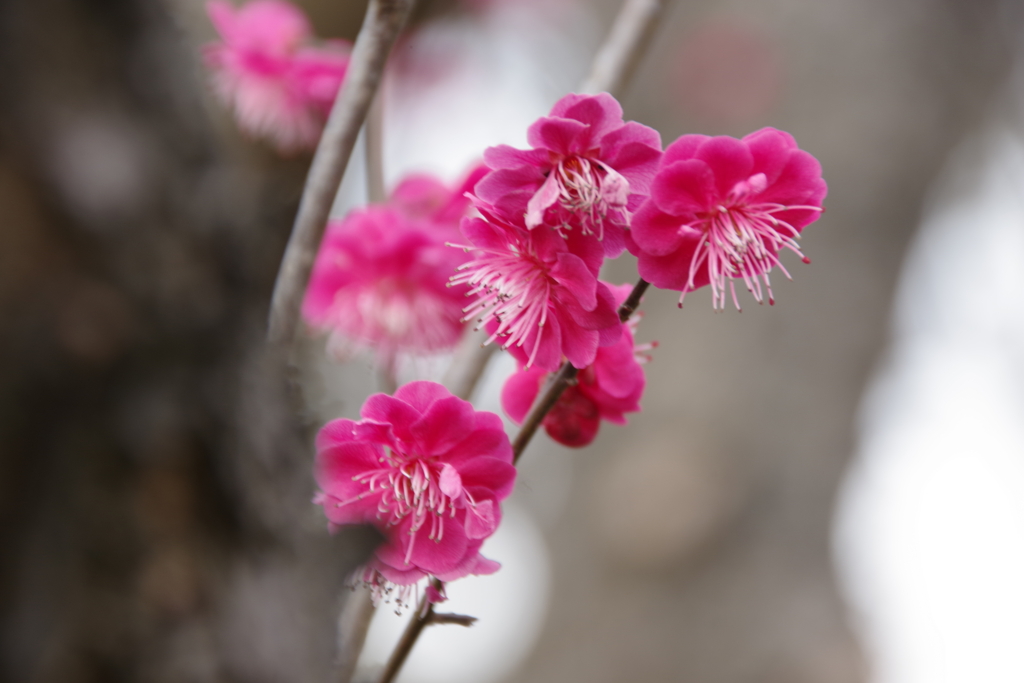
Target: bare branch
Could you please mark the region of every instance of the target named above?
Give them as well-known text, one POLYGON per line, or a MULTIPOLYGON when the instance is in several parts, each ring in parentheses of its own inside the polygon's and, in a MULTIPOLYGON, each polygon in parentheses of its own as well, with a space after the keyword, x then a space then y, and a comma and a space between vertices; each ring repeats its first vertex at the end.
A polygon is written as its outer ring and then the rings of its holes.
POLYGON ((338 620, 338 662, 334 679, 335 683, 349 683, 355 671, 356 664, 363 647, 370 624, 375 611, 370 591, 359 585, 345 602, 338 620))
POLYGON ((453 613, 438 613, 434 612, 430 619, 430 624, 434 624, 438 625, 449 624, 459 625, 465 627, 470 627, 479 619, 472 616, 453 613))
POLYGON ((365 125, 366 165, 366 172, 369 202, 375 204, 385 202, 386 196, 383 162, 383 129, 384 91, 380 89, 373 101, 365 125))
POLYGON ((610 33, 594 60, 591 72, 581 89, 585 93, 607 92, 619 98, 644 54, 668 0, 626 0, 617 16, 610 33))
MULTIPOLYGON (((384 668, 378 683, 390 683, 397 675, 424 628, 434 620, 434 604, 424 595, 384 668)), ((432 586, 437 590, 442 590, 443 584, 437 579, 432 579, 432 586)))
MULTIPOLYGON (((549 382, 548 387, 540 400, 533 405, 512 445, 514 458, 513 463, 517 463, 522 454, 546 416, 554 406, 564 391, 574 382, 578 372, 570 363, 564 362, 558 372, 549 382)), ((626 322, 635 311, 643 295, 649 286, 648 282, 641 278, 634 287, 630 294, 617 311, 621 322, 626 322)))
POLYGON ((469 400, 491 357, 499 345, 494 344, 482 345, 488 335, 482 331, 474 331, 470 329, 464 334, 453 360, 444 377, 443 383, 449 390, 454 395, 465 400, 469 400))
POLYGON ((274 344, 291 344, 298 326, 300 306, 331 207, 360 130, 379 86, 389 53, 416 0, 371 0, 364 23, 357 38, 346 77, 333 107, 310 168, 299 209, 277 278, 271 304, 268 338, 274 344))

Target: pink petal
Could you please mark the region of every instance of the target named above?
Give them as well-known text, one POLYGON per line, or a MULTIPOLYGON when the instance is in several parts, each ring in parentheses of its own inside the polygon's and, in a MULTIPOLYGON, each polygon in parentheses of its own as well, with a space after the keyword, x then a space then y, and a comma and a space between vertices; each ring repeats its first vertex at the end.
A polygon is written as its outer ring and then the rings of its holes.
POLYGON ((798 149, 794 139, 789 133, 771 128, 764 128, 744 137, 743 141, 748 145, 754 161, 753 170, 765 174, 769 184, 774 183, 782 171, 789 156, 790 150, 798 149))
POLYGON ((596 356, 600 336, 596 330, 586 329, 574 320, 567 311, 558 313, 559 321, 562 328, 562 350, 567 360, 575 367, 581 369, 591 364, 596 356))
POLYGON ((706 142, 711 139, 709 136, 696 134, 683 135, 665 149, 661 162, 661 166, 664 167, 675 162, 687 160, 694 158, 698 149, 706 142))
POLYGON ((420 413, 425 412, 434 402, 453 396, 443 385, 429 381, 414 381, 401 386, 394 394, 395 398, 406 403, 420 413))
POLYGON ((527 370, 520 370, 509 377, 502 388, 501 401, 503 409, 516 424, 521 424, 528 413, 539 392, 547 372, 541 368, 534 367, 527 370))
POLYGON ((436 604, 441 603, 447 600, 447 596, 442 592, 436 589, 433 584, 428 584, 425 591, 426 599, 431 603, 436 604))
POLYGON ((446 463, 443 467, 439 479, 439 487, 444 494, 453 499, 457 499, 462 494, 462 480, 457 470, 450 464, 446 463))
POLYGON ((695 156, 709 165, 714 173, 716 190, 719 197, 725 197, 730 189, 738 182, 747 178, 752 174, 753 164, 753 157, 748 147, 744 142, 728 136, 718 136, 704 142, 698 149, 695 156))
POLYGON ((506 195, 519 192, 526 193, 531 197, 545 181, 544 171, 550 170, 550 165, 544 169, 534 166, 522 166, 510 168, 500 168, 484 176, 476 185, 474 191, 479 198, 490 204, 500 204, 506 195))
MULTIPOLYGON (((693 254, 703 239, 703 236, 686 236, 677 250, 665 255, 656 255, 641 251, 638 257, 638 271, 641 277, 657 287, 682 291, 687 288, 693 254)), ((693 289, 703 287, 709 283, 706 261, 695 273, 693 289)))
POLYGON ((643 369, 635 360, 631 335, 623 334, 618 344, 599 349, 597 358, 593 366, 598 384, 601 390, 616 398, 626 398, 636 391, 638 387, 642 390, 645 380, 643 369))
POLYGON ((565 290, 569 293, 584 310, 593 310, 597 304, 596 294, 597 286, 597 279, 578 256, 570 253, 560 253, 554 266, 550 271, 550 276, 565 290))
POLYGON ((579 138, 586 138, 589 130, 586 124, 573 120, 542 117, 530 126, 527 132, 527 138, 530 145, 536 148, 545 148, 563 156, 567 156, 582 150, 577 149, 577 142, 579 138))
POLYGON ((441 456, 444 461, 453 465, 460 469, 470 460, 483 457, 491 458, 510 463, 512 459, 511 446, 508 437, 503 429, 479 429, 473 431, 449 451, 441 456))
POLYGON ((577 387, 569 387, 543 421, 546 432, 556 441, 570 447, 582 447, 592 442, 596 436, 600 425, 600 417, 596 405, 579 391, 577 387))
POLYGON ((656 206, 654 202, 649 200, 643 204, 633 217, 630 235, 635 248, 630 251, 636 255, 641 251, 656 256, 663 256, 679 249, 685 236, 680 232, 680 227, 684 219, 664 212, 656 206))
POLYGON ((383 576, 387 580, 397 585, 411 585, 416 583, 428 576, 427 573, 415 568, 403 570, 393 567, 375 558, 377 561, 371 561, 371 566, 383 576))
POLYGON ((490 500, 485 500, 476 504, 476 506, 468 506, 466 512, 466 526, 465 528, 466 536, 471 539, 480 539, 488 537, 493 533, 497 526, 494 513, 494 503, 490 500))
POLYGON ((326 424, 317 434, 315 445, 317 450, 322 450, 334 445, 355 441, 354 430, 356 423, 351 420, 345 419, 336 419, 326 424))
POLYGON ((368 398, 362 407, 360 413, 363 418, 377 423, 390 424, 398 438, 406 440, 410 438, 409 428, 420 416, 420 412, 408 403, 395 397, 380 393, 372 395, 368 398))
POLYGON ((569 93, 558 100, 552 107, 548 116, 560 118, 566 118, 566 111, 575 105, 584 100, 588 99, 591 95, 575 93, 569 93))
MULTIPOLYGON (((500 568, 500 564, 491 560, 484 558, 478 554, 478 549, 467 554, 463 562, 457 567, 449 571, 435 575, 439 580, 446 581, 450 581, 470 575, 481 575, 492 574, 500 568)), ((474 543, 478 544, 481 542, 477 541, 474 543)))
POLYGON ((622 126, 623 122, 621 105, 609 93, 600 93, 596 95, 582 98, 566 108, 559 116, 563 118, 576 120, 589 126, 589 134, 584 138, 578 141, 578 152, 584 152, 595 145, 606 134, 622 126))
POLYGON ((674 163, 663 167, 651 185, 651 199, 658 208, 667 213, 679 216, 692 216, 694 213, 711 209, 716 203, 715 173, 709 165, 702 160, 693 159, 674 163))
POLYGON ((515 168, 522 166, 533 166, 550 168, 549 156, 547 150, 520 150, 507 145, 500 145, 488 148, 484 152, 484 161, 490 169, 515 168))
POLYGON ((505 428, 504 423, 498 415, 492 412, 486 411, 475 411, 475 417, 474 430, 494 430, 503 432, 505 428))
POLYGON ((474 559, 475 561, 471 570, 470 573, 474 575, 489 575, 495 573, 501 568, 501 563, 491 560, 480 555, 477 555, 474 559))
POLYGON ((434 401, 418 420, 409 427, 411 439, 416 442, 424 455, 443 453, 460 441, 474 427, 474 411, 471 404, 454 396, 449 396, 434 401))
POLYGON ((448 200, 450 194, 446 186, 433 176, 429 174, 414 174, 404 178, 392 191, 389 202, 410 216, 426 217, 432 214, 444 205, 448 200))
POLYGON ((544 215, 546 210, 557 202, 560 192, 556 172, 551 172, 541 187, 528 202, 525 220, 527 228, 532 229, 544 223, 544 215))
POLYGON ((486 492, 483 497, 493 497, 498 501, 503 500, 511 493, 517 473, 516 467, 506 461, 491 457, 479 457, 461 462, 457 466, 459 470, 464 489, 476 491, 482 490, 486 492))

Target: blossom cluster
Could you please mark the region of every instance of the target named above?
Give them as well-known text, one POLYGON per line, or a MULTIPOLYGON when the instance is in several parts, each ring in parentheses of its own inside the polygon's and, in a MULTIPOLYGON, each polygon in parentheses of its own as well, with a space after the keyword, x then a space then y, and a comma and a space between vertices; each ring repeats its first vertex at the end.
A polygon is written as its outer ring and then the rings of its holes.
MULTIPOLYGON (((602 421, 625 424, 627 414, 638 411, 646 382, 643 365, 653 344, 634 344, 639 315, 620 318, 619 309, 633 288, 599 280, 603 263, 628 249, 637 259, 641 281, 685 294, 708 285, 717 310, 730 298, 740 308, 735 283, 740 280, 757 301, 773 303, 768 271, 781 266, 780 253, 788 249, 806 261, 797 241, 803 228, 819 216, 826 189, 818 162, 783 131, 766 128, 742 138, 684 135, 663 150, 658 132, 623 118, 620 105, 609 94, 565 96, 527 131, 531 150, 500 146, 485 150, 484 163, 453 190, 426 176, 410 177, 396 188, 386 205, 364 209, 330 225, 314 270, 303 311, 309 324, 373 348, 389 363, 397 352, 426 353, 452 347, 469 319, 516 359, 518 369, 505 383, 500 402, 513 422, 523 422, 552 374, 568 362, 577 374, 540 423, 554 440, 574 448, 593 442, 602 421)), ((480 544, 495 530, 514 478, 508 441, 497 416, 477 412, 437 384, 418 382, 368 400, 359 423, 339 419, 325 427, 318 442, 319 501, 332 524, 364 522, 376 525, 388 539, 359 576, 380 595, 399 587, 399 593, 427 575, 442 581, 495 571, 497 564, 479 555, 480 544)))
POLYGON ((452 286, 448 279, 469 257, 462 251, 445 245, 459 236, 459 220, 469 212, 470 204, 465 194, 483 174, 484 168, 475 168, 453 189, 427 174, 409 176, 396 187, 386 203, 368 206, 329 222, 313 268, 302 309, 307 324, 330 335, 329 345, 336 357, 343 358, 366 348, 375 352, 378 365, 394 375, 399 354, 424 355, 448 351, 458 343, 465 326, 462 320, 467 287, 452 286))
POLYGON ((381 598, 396 586, 410 586, 429 575, 446 582, 472 574, 491 574, 501 566, 479 554, 484 540, 494 532, 501 520, 500 502, 512 492, 516 471, 512 464, 512 450, 500 418, 491 412, 475 411, 470 403, 451 395, 442 385, 422 380, 401 386, 393 396, 375 394, 364 403, 359 422, 339 418, 321 429, 317 439, 316 479, 321 491, 313 501, 321 505, 331 525, 373 524, 383 532, 386 538, 360 576, 381 598))
POLYGON ((255 0, 236 10, 227 0, 211 0, 207 5, 208 14, 221 39, 204 47, 204 56, 216 94, 234 112, 241 129, 251 135, 268 139, 282 152, 312 148, 317 142, 346 72, 351 46, 347 41, 333 40, 314 45, 310 24, 300 9, 282 0, 255 0))

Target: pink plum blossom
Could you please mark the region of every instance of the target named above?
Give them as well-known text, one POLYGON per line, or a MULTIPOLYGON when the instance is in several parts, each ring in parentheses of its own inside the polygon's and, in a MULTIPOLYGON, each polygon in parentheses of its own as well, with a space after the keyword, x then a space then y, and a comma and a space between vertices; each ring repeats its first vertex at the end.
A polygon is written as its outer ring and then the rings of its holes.
POLYGON ((465 327, 462 319, 467 287, 449 285, 449 279, 469 257, 461 250, 446 245, 446 241, 458 234, 454 223, 432 221, 422 217, 412 217, 399 202, 399 207, 372 205, 329 223, 313 268, 302 311, 305 319, 313 328, 331 332, 330 345, 336 355, 343 357, 353 351, 365 348, 374 349, 380 366, 393 370, 398 353, 422 355, 447 351, 457 344, 465 327))
POLYGON ((485 150, 485 162, 493 170, 476 185, 476 194, 514 222, 525 219, 526 228, 533 229, 543 224, 551 226, 562 232, 577 229, 602 241, 607 255, 614 258, 625 248, 624 232, 630 223, 630 213, 638 208, 646 196, 661 155, 661 140, 657 131, 635 122, 623 122, 621 105, 611 95, 602 93, 597 95, 568 94, 555 104, 549 116, 540 118, 528 129, 528 141, 534 149, 521 151, 505 144, 485 150))
POLYGON ((360 576, 381 596, 393 585, 409 586, 429 575, 446 582, 471 574, 492 574, 500 565, 478 554, 483 541, 495 531, 501 520, 500 504, 512 491, 516 475, 511 447, 500 418, 492 413, 474 410, 471 404, 450 394, 441 384, 421 381, 403 385, 393 396, 378 394, 369 397, 361 409, 361 421, 338 419, 327 424, 318 434, 315 476, 321 491, 313 501, 321 505, 331 525, 373 524, 386 538, 360 576))
MULTIPOLYGON (((578 372, 576 384, 568 387, 542 423, 549 436, 560 443, 573 447, 582 447, 594 441, 602 419, 617 424, 626 424, 625 413, 640 411, 639 402, 645 386, 645 376, 642 366, 649 358, 644 354, 657 344, 650 344, 634 347, 634 332, 639 319, 635 316, 628 323, 616 344, 599 348, 593 363, 578 372)), ((519 363, 519 370, 506 381, 501 394, 502 405, 507 414, 518 424, 522 423, 550 373, 539 367, 526 368, 522 352, 511 348, 519 363)), ((619 305, 629 295, 632 285, 608 286, 619 305)))
POLYGON ((774 265, 789 277, 778 256, 782 248, 791 250, 808 263, 796 241, 804 227, 818 218, 827 189, 818 160, 798 147, 791 134, 767 127, 739 140, 726 136, 684 135, 667 148, 651 188, 651 196, 633 217, 631 250, 638 256, 639 275, 656 286, 681 291, 680 306, 686 293, 710 284, 714 308, 721 309, 725 306, 727 286, 736 307, 740 309, 733 281, 739 277, 760 304, 765 297, 774 304, 768 274, 774 265))
POLYGON ((457 236, 461 219, 470 213, 471 200, 468 195, 477 183, 489 170, 482 164, 475 164, 454 188, 450 188, 434 176, 426 173, 412 174, 404 178, 393 190, 389 199, 390 204, 412 218, 428 220, 435 223, 450 225, 457 236))
POLYGON ((241 129, 254 136, 269 138, 282 152, 315 147, 347 68, 350 48, 346 41, 330 41, 319 47, 311 45, 312 32, 308 21, 300 9, 282 0, 255 0, 238 9, 224 0, 211 0, 207 5, 207 11, 222 40, 204 47, 206 65, 211 69, 215 92, 224 103, 233 109, 241 129))
POLYGON ((596 278, 603 259, 602 246, 576 232, 563 237, 550 228, 531 230, 505 222, 483 205, 476 205, 486 218, 463 219, 462 230, 476 257, 461 266, 451 283, 470 286, 469 295, 478 298, 465 308, 466 320, 474 318, 491 333, 486 344, 501 338, 504 348, 522 348, 526 366, 555 371, 565 356, 575 366, 581 368, 592 363, 599 347, 614 343, 619 337, 621 328, 611 291, 596 278))

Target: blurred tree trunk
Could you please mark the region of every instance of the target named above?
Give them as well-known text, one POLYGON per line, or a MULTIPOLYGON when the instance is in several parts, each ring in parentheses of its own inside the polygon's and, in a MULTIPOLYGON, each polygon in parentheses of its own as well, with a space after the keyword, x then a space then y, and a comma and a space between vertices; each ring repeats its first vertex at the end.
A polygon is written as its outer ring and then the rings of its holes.
POLYGON ((145 0, 27 0, 0 4, 0 417, 0 634, 0 679, 15 681, 324 681, 332 662, 339 587, 360 546, 352 534, 329 540, 319 511, 312 506, 311 451, 279 362, 267 356, 262 339, 270 287, 298 199, 307 158, 281 163, 213 127, 200 97, 204 85, 193 54, 163 5, 145 0))

